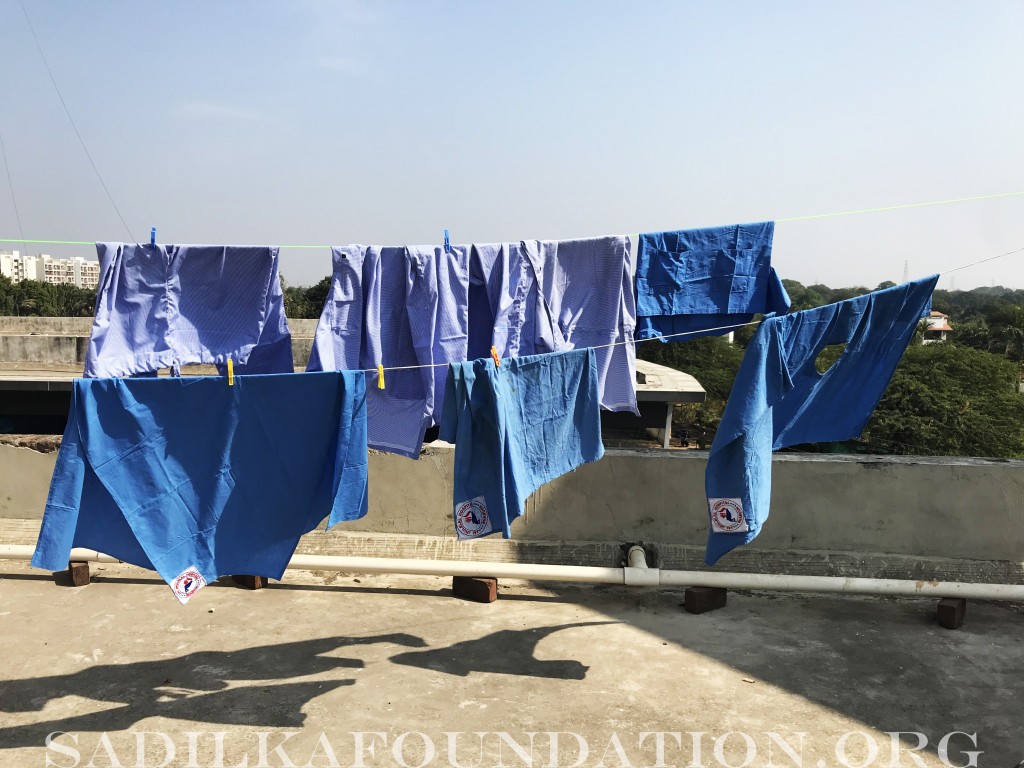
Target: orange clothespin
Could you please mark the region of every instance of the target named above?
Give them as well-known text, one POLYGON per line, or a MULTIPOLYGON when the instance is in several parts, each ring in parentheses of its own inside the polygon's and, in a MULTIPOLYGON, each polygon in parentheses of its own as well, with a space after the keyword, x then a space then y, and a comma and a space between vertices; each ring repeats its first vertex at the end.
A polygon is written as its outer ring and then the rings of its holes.
POLYGON ((382 390, 385 389, 384 368, 382 364, 378 364, 377 369, 377 387, 382 390))
POLYGON ((227 361, 227 381, 229 386, 233 386, 234 380, 233 360, 229 357, 227 361))
POLYGON ((501 363, 496 347, 492 346, 490 351, 492 358, 497 366, 501 366, 501 363))

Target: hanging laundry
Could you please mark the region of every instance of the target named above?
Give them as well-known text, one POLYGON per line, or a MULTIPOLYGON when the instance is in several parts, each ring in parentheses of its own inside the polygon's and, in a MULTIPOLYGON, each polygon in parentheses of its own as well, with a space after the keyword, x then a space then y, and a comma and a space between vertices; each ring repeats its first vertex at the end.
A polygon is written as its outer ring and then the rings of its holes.
POLYGON ((373 448, 418 459, 426 429, 438 423, 444 396, 444 381, 448 363, 467 359, 468 247, 454 245, 446 252, 443 246, 384 247, 353 245, 333 249, 333 272, 330 292, 319 321, 307 370, 358 369, 375 370, 379 364, 388 370, 386 388, 370 387, 367 396, 369 445, 373 448))
POLYGON ((484 357, 491 346, 495 346, 501 356, 513 357, 595 347, 601 405, 608 410, 637 412, 634 335, 636 320, 631 251, 626 237, 606 237, 593 239, 473 245, 470 257, 469 321, 470 357, 484 357))
POLYGON ((720 335, 727 332, 708 330, 749 322, 755 313, 787 313, 791 303, 785 288, 771 264, 774 222, 758 223, 645 234, 639 237, 636 279, 638 325, 637 338, 641 340, 676 334, 688 334, 682 340, 707 335, 720 335))
POLYGON ((407 302, 410 314, 416 358, 421 366, 431 366, 420 370, 427 393, 426 412, 430 419, 429 426, 438 426, 442 415, 448 364, 466 360, 468 356, 468 274, 469 248, 465 246, 449 246, 447 253, 443 246, 409 246, 406 250, 409 267, 407 302))
POLYGON ((728 552, 755 539, 769 514, 772 451, 790 445, 858 438, 886 388, 921 318, 927 316, 938 275, 927 278, 826 306, 763 320, 747 348, 710 451, 706 474, 706 492, 709 507, 710 529, 705 561, 711 565, 728 552), (824 374, 817 372, 816 359, 826 345, 847 344, 837 360, 824 374))
POLYGON ((280 579, 300 537, 329 516, 328 526, 362 517, 367 511, 366 376, 360 372, 327 373, 235 376, 232 387, 221 377, 110 379, 75 379, 69 420, 61 444, 32 566, 54 570, 65 569, 72 547, 87 547, 158 572, 184 604, 200 587, 224 574, 245 573, 280 579))
POLYGON ((200 363, 224 365, 229 358, 234 361, 236 373, 264 373, 293 372, 291 338, 284 310, 276 247, 159 245, 97 243, 101 271, 94 321, 86 357, 84 376, 91 377, 154 375, 159 368, 179 369, 182 365, 200 363))
POLYGON ((604 452, 601 436, 596 352, 592 348, 565 352, 503 359, 499 367, 491 357, 449 366, 440 438, 455 444, 454 479, 454 523, 458 538, 474 538, 498 532, 510 539, 510 523, 522 513, 527 497, 541 486, 583 464, 599 460, 604 452))
POLYGON ((332 275, 329 294, 326 299, 316 328, 310 356, 307 365, 306 371, 357 370, 368 365, 364 359, 363 349, 365 306, 364 286, 371 282, 370 278, 379 267, 380 254, 377 249, 356 245, 332 249, 332 275), (367 258, 367 252, 373 250, 371 257, 367 258))
POLYGON ((535 241, 530 248, 523 242, 511 243, 475 244, 471 247, 469 273, 469 360, 487 357, 492 346, 497 349, 499 356, 514 357, 563 351, 564 344, 554 332, 556 323, 542 294, 539 276, 544 273, 535 241))

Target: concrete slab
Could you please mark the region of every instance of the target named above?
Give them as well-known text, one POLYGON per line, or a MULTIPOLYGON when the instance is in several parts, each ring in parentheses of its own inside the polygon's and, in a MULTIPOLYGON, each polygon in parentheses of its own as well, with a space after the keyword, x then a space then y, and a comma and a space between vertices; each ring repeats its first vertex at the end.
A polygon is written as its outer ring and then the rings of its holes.
POLYGON ((501 583, 498 602, 481 604, 451 599, 448 579, 289 572, 287 581, 253 593, 222 582, 204 589, 184 608, 151 573, 127 566, 93 565, 93 582, 84 588, 62 587, 23 564, 0 561, 0 635, 6 640, 0 679, 0 766, 322 766, 680 766, 1012 766, 1024 756, 1020 727, 1024 710, 1024 658, 1020 607, 972 604, 968 622, 956 633, 937 627, 934 602, 731 593, 727 608, 697 617, 681 611, 682 592, 501 583))

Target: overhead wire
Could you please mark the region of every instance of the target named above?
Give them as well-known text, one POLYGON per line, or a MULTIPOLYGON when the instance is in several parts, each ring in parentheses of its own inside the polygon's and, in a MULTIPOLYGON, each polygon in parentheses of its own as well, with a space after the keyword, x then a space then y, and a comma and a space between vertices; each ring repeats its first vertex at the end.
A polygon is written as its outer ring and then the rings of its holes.
POLYGON ((74 120, 57 83, 35 31, 23 0, 19 0, 24 15, 31 34, 49 77, 67 117, 102 187, 121 222, 124 226, 130 240, 135 239, 101 174, 74 120))
POLYGON ((5 144, 2 131, 0 131, 0 158, 2 158, 10 190, 11 197, 16 220, 21 237, 20 241, 25 248, 26 256, 28 251, 27 242, 24 238, 24 232, 16 197, 10 167, 6 153, 5 144))

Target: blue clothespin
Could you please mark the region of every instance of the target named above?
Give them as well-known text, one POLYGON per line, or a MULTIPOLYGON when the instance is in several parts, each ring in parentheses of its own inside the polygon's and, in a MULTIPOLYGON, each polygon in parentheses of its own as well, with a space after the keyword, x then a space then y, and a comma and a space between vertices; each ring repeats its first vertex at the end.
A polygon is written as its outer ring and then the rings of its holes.
POLYGON ((156 242, 156 227, 152 227, 151 232, 151 240, 150 242, 151 246, 155 246, 156 242))
POLYGON ((444 247, 445 253, 451 253, 451 249, 449 237, 449 230, 444 228, 444 247))

